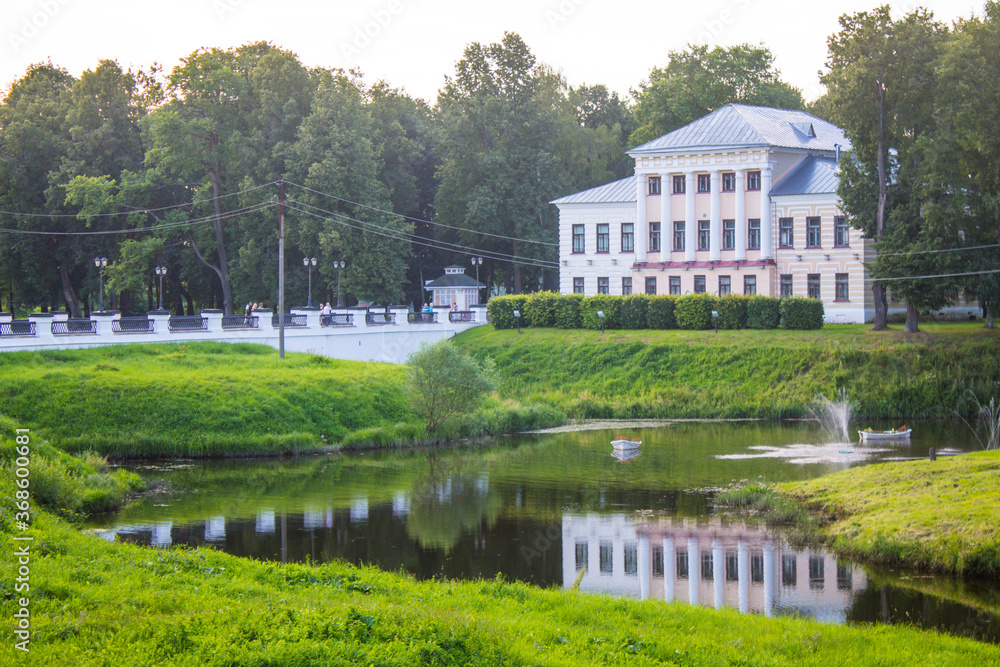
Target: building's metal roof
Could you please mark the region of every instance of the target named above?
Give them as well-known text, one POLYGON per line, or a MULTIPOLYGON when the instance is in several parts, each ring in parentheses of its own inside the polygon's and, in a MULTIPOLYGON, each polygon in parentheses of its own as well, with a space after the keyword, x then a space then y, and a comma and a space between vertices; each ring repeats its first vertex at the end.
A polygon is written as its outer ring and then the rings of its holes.
POLYGON ((633 203, 637 201, 637 191, 636 182, 637 176, 633 175, 623 179, 562 197, 549 203, 558 204, 599 203, 633 203))
POLYGON ((779 181, 771 188, 771 196, 786 195, 819 194, 836 193, 839 179, 837 171, 838 165, 836 159, 811 156, 807 156, 794 167, 779 181))
POLYGON ((804 111, 791 110, 735 104, 729 104, 687 125, 627 152, 632 156, 671 151, 763 146, 834 151, 838 143, 845 151, 851 144, 839 127, 804 111))
POLYGON ((442 276, 426 284, 424 289, 447 288, 479 288, 486 287, 468 275, 455 273, 442 276))

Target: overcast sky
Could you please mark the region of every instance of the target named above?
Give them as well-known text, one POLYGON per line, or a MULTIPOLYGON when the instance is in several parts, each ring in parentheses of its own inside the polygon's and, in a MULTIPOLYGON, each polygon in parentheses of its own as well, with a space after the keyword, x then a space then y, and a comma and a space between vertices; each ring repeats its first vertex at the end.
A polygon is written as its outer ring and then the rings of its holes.
MULTIPOLYGON (((571 85, 602 83, 624 95, 637 86, 653 66, 665 64, 668 51, 684 49, 687 44, 730 45, 747 42, 769 46, 785 81, 800 88, 808 101, 821 94, 817 73, 825 63, 827 37, 838 30, 838 16, 876 7, 874 2, 839 0, 812 3, 801 0, 507 0, 497 3, 478 3, 467 0, 363 0, 345 1, 185 0, 157 3, 127 0, 6 0, 0 24, 0 87, 4 92, 32 63, 48 60, 77 76, 106 58, 118 60, 124 68, 140 68, 159 61, 167 71, 199 47, 230 47, 263 39, 295 52, 307 67, 360 67, 369 83, 382 79, 432 103, 468 42, 492 43, 500 40, 505 30, 519 33, 539 60, 561 71, 571 85)), ((945 23, 983 11, 980 0, 903 0, 890 3, 897 16, 919 5, 930 9, 945 23)))

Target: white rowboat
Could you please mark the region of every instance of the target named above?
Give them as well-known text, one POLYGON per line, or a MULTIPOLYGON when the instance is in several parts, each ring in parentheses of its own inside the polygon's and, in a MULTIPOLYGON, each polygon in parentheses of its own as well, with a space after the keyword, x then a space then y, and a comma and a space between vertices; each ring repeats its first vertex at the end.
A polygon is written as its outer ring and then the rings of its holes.
POLYGON ((859 431, 860 440, 863 442, 870 441, 892 441, 909 440, 912 429, 906 429, 906 430, 891 432, 865 431, 859 431))
POLYGON ((614 450, 623 451, 637 449, 641 446, 641 441, 635 441, 623 439, 612 440, 611 444, 614 450))

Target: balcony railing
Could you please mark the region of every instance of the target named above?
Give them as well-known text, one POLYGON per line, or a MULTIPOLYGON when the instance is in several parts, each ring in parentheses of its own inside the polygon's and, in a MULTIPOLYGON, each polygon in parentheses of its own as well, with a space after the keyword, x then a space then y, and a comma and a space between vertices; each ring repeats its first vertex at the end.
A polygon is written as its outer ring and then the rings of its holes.
POLYGON ((155 333, 155 325, 154 321, 143 317, 136 317, 132 318, 123 318, 112 321, 112 333, 135 334, 140 334, 155 333))
POLYGON ((471 311, 449 311, 449 322, 475 322, 475 313, 471 311))
POLYGON ((394 324, 394 313, 376 312, 368 312, 366 315, 366 325, 385 325, 394 324))
POLYGON ((321 326, 354 326, 353 314, 342 314, 335 313, 327 315, 321 315, 321 326))
POLYGON ((421 312, 408 313, 408 321, 413 324, 428 323, 433 323, 437 322, 436 312, 421 312))
POLYGON ((259 326, 259 316, 233 315, 224 315, 222 319, 222 329, 257 329, 259 326))
MULTIPOLYGON (((289 314, 284 314, 284 327, 303 327, 307 326, 307 315, 289 314)), ((280 324, 279 314, 276 313, 272 315, 272 326, 278 328, 280 324)))
POLYGON ((192 331, 207 331, 207 318, 194 316, 174 316, 169 318, 168 323, 168 327, 171 332, 177 331, 181 332, 192 331))
POLYGON ((51 322, 51 331, 53 335, 95 335, 97 332, 97 323, 89 319, 69 319, 65 321, 51 322))
POLYGON ((36 336, 36 323, 32 321, 16 320, 8 323, 0 323, 0 336, 36 336))

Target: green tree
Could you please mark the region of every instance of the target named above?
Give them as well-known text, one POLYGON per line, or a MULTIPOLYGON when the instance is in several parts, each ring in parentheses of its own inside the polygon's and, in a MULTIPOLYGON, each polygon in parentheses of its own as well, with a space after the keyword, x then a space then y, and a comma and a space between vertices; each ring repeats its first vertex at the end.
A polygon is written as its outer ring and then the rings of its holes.
POLYGON ((686 51, 669 51, 666 68, 653 67, 649 76, 633 94, 636 100, 635 114, 638 126, 629 139, 632 147, 645 143, 685 125, 727 104, 736 103, 792 109, 803 109, 804 103, 800 91, 781 80, 779 72, 774 66, 774 57, 766 47, 742 44, 727 48, 717 46, 710 50, 706 45, 690 46, 686 51))
POLYGON ((447 339, 429 346, 423 346, 408 359, 406 391, 413 411, 425 420, 427 432, 432 434, 447 421, 456 416, 474 411, 494 388, 492 363, 488 361, 482 365, 447 339))

